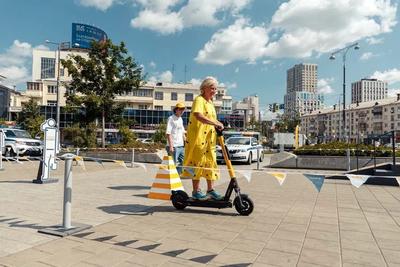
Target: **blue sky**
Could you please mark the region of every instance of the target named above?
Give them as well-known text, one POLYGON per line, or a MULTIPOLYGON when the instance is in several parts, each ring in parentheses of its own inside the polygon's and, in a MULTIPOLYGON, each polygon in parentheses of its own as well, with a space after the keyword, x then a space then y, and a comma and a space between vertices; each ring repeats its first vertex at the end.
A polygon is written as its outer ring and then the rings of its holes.
POLYGON ((286 70, 295 64, 303 62, 318 64, 319 89, 325 96, 327 105, 337 102, 342 90, 342 62, 340 56, 334 61, 329 60, 330 52, 357 41, 362 49, 347 53, 347 99, 349 99, 351 82, 366 77, 375 77, 388 81, 391 95, 400 87, 400 56, 398 48, 400 41, 398 0, 292 0, 288 1, 268 0, 53 0, 0 0, 1 13, 0 20, 0 74, 7 77, 2 84, 17 85, 18 90, 24 90, 26 81, 30 80, 31 66, 31 52, 33 47, 54 48, 45 44, 46 39, 54 41, 71 41, 71 23, 85 23, 103 29, 114 42, 124 41, 137 62, 143 65, 149 79, 178 82, 185 80, 184 70, 187 65, 186 80, 197 82, 206 76, 214 76, 228 87, 229 93, 236 101, 250 94, 259 94, 261 107, 276 102, 282 103, 286 88, 286 70))

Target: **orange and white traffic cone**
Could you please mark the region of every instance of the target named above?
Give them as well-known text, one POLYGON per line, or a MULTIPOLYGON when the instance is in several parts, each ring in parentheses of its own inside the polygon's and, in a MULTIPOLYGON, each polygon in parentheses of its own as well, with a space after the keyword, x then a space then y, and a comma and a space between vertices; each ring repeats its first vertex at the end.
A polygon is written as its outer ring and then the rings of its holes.
POLYGON ((171 190, 184 190, 180 177, 178 173, 174 162, 171 156, 164 156, 161 166, 160 166, 148 195, 149 198, 157 199, 170 200, 171 194, 171 190))

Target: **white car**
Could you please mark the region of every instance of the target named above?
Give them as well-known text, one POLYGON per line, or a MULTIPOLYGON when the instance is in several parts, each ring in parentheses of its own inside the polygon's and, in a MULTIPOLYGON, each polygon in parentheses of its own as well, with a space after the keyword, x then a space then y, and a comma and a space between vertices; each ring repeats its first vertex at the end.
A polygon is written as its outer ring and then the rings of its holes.
MULTIPOLYGON (((256 138, 252 137, 231 137, 226 140, 225 144, 228 150, 229 155, 231 161, 245 162, 250 165, 253 162, 258 161, 256 160, 262 161, 264 157, 263 150, 262 146, 258 144, 256 138), (258 155, 258 159, 257 156, 257 150, 259 150, 258 155)), ((217 145, 217 150, 216 154, 218 163, 224 161, 221 147, 217 145)))
POLYGON ((5 149, 1 152, 7 157, 12 157, 16 155, 18 150, 19 155, 24 156, 22 155, 27 155, 38 156, 42 155, 43 149, 43 145, 41 141, 36 139, 31 138, 31 137, 27 131, 18 129, 10 128, 0 128, 0 131, 4 132, 5 138, 5 149))

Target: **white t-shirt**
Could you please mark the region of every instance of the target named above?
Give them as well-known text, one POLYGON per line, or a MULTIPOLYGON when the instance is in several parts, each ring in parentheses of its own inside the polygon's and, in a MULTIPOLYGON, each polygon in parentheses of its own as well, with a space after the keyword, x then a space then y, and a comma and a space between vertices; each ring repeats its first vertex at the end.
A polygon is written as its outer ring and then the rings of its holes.
POLYGON ((171 115, 168 119, 166 133, 171 135, 172 141, 174 147, 184 146, 184 140, 183 138, 185 131, 182 118, 177 116, 174 114, 175 115, 171 115))

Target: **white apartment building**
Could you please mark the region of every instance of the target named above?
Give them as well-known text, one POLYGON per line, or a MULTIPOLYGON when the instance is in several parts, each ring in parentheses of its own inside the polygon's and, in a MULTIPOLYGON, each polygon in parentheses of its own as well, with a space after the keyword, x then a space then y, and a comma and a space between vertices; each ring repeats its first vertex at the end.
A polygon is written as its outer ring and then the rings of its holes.
MULTIPOLYGON (((376 135, 380 135, 393 130, 400 130, 400 93, 399 96, 375 101, 363 102, 357 104, 351 104, 346 107, 346 137, 348 134, 350 141, 354 141, 360 140, 361 143, 365 138, 376 135)), ((342 112, 336 104, 332 107, 310 112, 301 116, 301 127, 300 132, 306 135, 310 140, 323 142, 341 139, 344 138, 339 134, 343 133, 342 112)))
POLYGON ((260 120, 259 105, 259 99, 257 95, 253 95, 255 96, 249 96, 241 100, 233 103, 233 113, 235 114, 239 114, 244 115, 245 121, 245 127, 250 121, 253 116, 257 122, 258 121, 260 120))
MULTIPOLYGON (((176 83, 148 82, 141 87, 123 95, 117 97, 116 100, 126 102, 128 107, 134 109, 165 110, 170 111, 177 102, 184 102, 186 106, 190 109, 194 98, 200 93, 199 86, 189 83, 176 83)), ((27 89, 24 95, 37 99, 39 105, 55 106, 57 102, 57 86, 56 82, 57 74, 57 51, 52 51, 33 49, 32 72, 32 81, 27 83, 27 89)), ((214 99, 214 103, 217 113, 227 114, 232 112, 232 97, 227 94, 227 89, 220 86, 214 99)), ((66 69, 60 67, 60 82, 59 86, 60 94, 60 106, 66 106, 65 91, 67 90, 63 84, 71 80, 66 69)), ((87 58, 87 53, 82 50, 72 49, 61 51, 60 58, 65 60, 71 54, 78 54, 87 58)))
POLYGON ((306 113, 310 111, 317 110, 323 107, 324 100, 323 95, 317 93, 317 73, 318 69, 317 64, 302 63, 298 64, 287 70, 287 84, 286 93, 284 97, 285 109, 285 115, 290 118, 294 118, 298 114, 302 114, 306 113))
POLYGON ((351 86, 352 90, 351 91, 351 103, 357 103, 383 99, 387 98, 388 94, 388 86, 387 82, 382 81, 375 79, 370 79, 364 78, 359 81, 353 82, 351 86))

